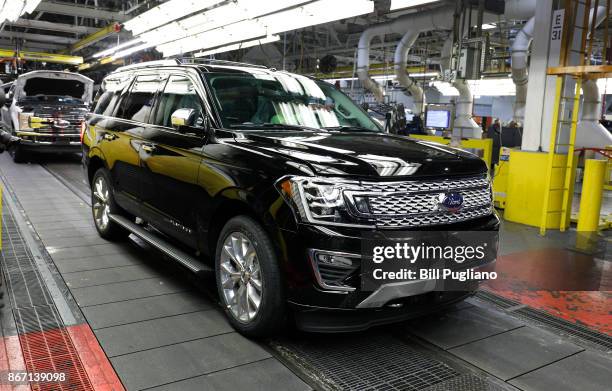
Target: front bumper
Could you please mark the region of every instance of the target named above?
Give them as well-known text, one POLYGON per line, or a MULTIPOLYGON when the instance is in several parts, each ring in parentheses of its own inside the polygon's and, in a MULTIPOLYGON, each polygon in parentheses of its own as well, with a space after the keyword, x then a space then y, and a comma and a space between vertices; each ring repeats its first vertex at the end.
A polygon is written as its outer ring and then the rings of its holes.
POLYGON ((81 151, 81 145, 80 141, 37 141, 27 140, 21 139, 18 144, 21 149, 33 152, 52 153, 73 153, 81 151))
MULTIPOLYGON (((361 310, 382 308, 404 298, 421 296, 436 290, 436 285, 426 280, 400 282, 382 285, 373 292, 360 290, 358 271, 352 278, 352 290, 331 290, 322 284, 313 264, 310 253, 312 249, 351 254, 361 254, 363 232, 353 228, 326 227, 307 225, 299 225, 296 231, 281 230, 281 247, 284 257, 287 280, 287 293, 289 302, 297 308, 303 308, 325 310, 361 310)), ((449 231, 499 231, 499 218, 493 214, 478 219, 437 228, 449 231)), ((493 270, 495 260, 491 259, 487 265, 479 268, 482 272, 493 270)), ((465 291, 477 290, 478 284, 466 284, 465 291)))

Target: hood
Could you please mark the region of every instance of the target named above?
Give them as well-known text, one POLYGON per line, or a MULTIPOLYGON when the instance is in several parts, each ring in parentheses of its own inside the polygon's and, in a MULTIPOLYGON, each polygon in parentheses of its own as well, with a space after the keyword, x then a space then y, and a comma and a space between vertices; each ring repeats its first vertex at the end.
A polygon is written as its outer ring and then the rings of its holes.
POLYGON ((72 95, 66 93, 70 90, 69 86, 71 81, 77 81, 82 84, 82 90, 78 97, 86 104, 90 104, 93 99, 93 80, 87 77, 77 73, 58 71, 33 71, 20 75, 15 82, 15 92, 19 101, 28 97, 27 89, 36 87, 33 84, 28 87, 28 83, 36 83, 40 84, 41 90, 44 90, 46 95, 72 95))
POLYGON ((438 144, 388 134, 356 132, 347 133, 329 132, 309 132, 305 131, 291 132, 265 131, 254 131, 236 132, 235 137, 236 142, 255 151, 279 155, 303 168, 305 164, 313 174, 327 176, 384 177, 451 176, 486 173, 486 165, 481 159, 470 153, 438 144))

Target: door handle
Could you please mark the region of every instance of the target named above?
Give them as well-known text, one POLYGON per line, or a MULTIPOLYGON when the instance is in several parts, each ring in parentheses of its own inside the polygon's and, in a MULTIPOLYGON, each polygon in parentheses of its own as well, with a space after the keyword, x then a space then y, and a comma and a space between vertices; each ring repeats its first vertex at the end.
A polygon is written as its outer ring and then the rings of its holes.
POLYGON ((143 150, 144 151, 148 153, 152 153, 156 148, 154 145, 148 144, 143 144, 141 147, 143 150))
POLYGON ((105 133, 104 136, 103 136, 105 140, 112 141, 116 139, 117 137, 116 135, 108 133, 105 133))

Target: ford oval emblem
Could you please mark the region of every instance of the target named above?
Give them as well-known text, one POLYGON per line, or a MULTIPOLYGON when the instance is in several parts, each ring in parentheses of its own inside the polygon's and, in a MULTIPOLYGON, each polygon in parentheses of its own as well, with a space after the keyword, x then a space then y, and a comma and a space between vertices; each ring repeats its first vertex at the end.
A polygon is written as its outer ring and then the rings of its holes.
POLYGON ((442 193, 438 195, 437 202, 438 209, 441 210, 455 213, 462 209, 464 200, 462 194, 454 192, 449 193, 442 193))
POLYGON ((66 120, 62 119, 55 119, 52 126, 56 128, 64 129, 69 127, 70 126, 70 122, 66 120))

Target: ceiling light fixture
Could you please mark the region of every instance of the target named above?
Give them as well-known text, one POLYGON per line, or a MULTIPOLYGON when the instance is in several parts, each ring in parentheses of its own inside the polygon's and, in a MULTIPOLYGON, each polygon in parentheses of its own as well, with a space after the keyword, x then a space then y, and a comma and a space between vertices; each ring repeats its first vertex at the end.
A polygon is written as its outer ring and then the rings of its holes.
POLYGON ((0 23, 4 23, 5 21, 14 22, 18 20, 23 14, 28 13, 28 14, 34 11, 40 2, 42 0, 11 0, 9 1, 5 1, 4 4, 0 10, 0 23))
POLYGON ((94 54, 93 57, 96 58, 109 56, 116 52, 120 50, 137 44, 142 42, 140 38, 136 38, 132 40, 131 40, 104 50, 94 54))
POLYGON ((391 5, 390 10, 392 11, 398 9, 413 7, 423 5, 440 1, 441 0, 391 0, 391 5))
POLYGON ((222 2, 222 0, 170 0, 147 11, 131 19, 123 24, 124 29, 131 31, 133 35, 138 35, 144 32, 163 25, 191 14, 211 7, 222 2))

